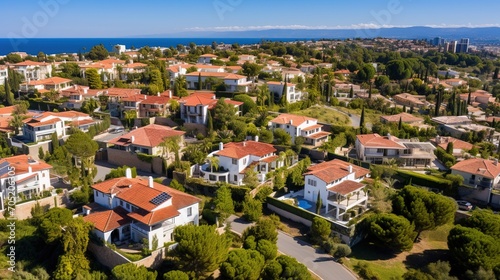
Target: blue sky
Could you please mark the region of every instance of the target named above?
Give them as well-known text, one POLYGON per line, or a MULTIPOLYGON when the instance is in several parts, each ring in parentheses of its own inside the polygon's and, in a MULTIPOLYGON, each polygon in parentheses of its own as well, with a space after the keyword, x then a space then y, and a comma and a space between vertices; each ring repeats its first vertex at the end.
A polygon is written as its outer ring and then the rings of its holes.
POLYGON ((6 38, 17 37, 33 38, 56 37, 121 37, 142 35, 167 34, 197 30, 249 30, 275 28, 351 28, 405 26, 500 26, 500 20, 497 14, 500 9, 500 0, 487 0, 475 2, 462 0, 446 1, 432 0, 366 0, 344 1, 322 0, 303 1, 289 0, 193 0, 189 1, 155 0, 148 1, 76 0, 29 0, 15 1, 0 1, 0 37, 6 38))

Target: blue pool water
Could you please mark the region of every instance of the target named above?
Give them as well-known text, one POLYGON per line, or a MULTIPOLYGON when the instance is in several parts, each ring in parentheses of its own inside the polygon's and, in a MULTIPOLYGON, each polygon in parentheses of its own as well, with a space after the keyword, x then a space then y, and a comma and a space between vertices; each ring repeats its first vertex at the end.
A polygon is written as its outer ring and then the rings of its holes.
POLYGON ((303 209, 308 209, 312 207, 312 204, 308 201, 302 198, 299 198, 297 199, 298 203, 298 207, 302 208, 303 209))

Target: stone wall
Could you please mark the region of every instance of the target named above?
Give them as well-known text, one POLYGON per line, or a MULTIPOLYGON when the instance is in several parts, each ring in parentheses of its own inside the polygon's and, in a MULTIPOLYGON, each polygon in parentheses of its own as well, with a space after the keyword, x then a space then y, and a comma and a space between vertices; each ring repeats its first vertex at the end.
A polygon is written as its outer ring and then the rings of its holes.
POLYGON ((92 242, 89 242, 88 247, 88 249, 95 257, 101 264, 111 269, 118 265, 129 263, 130 261, 126 258, 120 254, 105 246, 100 246, 92 242))
POLYGON ((152 172, 151 163, 146 162, 139 159, 136 154, 116 149, 110 148, 107 149, 108 161, 109 163, 114 164, 120 166, 126 165, 135 167, 139 170, 147 172, 152 172))
POLYGON ((55 195, 48 197, 37 200, 30 201, 16 205, 16 215, 17 219, 22 220, 26 219, 31 217, 31 209, 35 206, 37 202, 43 207, 47 210, 51 208, 57 207, 61 207, 66 208, 69 201, 68 197, 64 195, 55 195))

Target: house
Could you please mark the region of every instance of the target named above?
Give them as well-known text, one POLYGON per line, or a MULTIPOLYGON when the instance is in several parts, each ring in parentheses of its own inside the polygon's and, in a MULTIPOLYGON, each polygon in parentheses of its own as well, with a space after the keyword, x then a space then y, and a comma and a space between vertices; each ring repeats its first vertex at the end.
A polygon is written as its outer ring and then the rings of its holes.
MULTIPOLYGON (((296 102, 301 100, 305 94, 300 91, 296 91, 296 85, 292 83, 286 83, 286 93, 287 102, 292 103, 296 102)), ((283 93, 283 89, 285 85, 285 83, 281 82, 268 81, 266 84, 267 84, 270 93, 274 95, 274 99, 276 103, 279 103, 283 93)))
POLYGON ((457 163, 451 167, 451 173, 463 177, 463 185, 477 189, 476 190, 473 195, 475 200, 476 199, 489 204, 491 200, 491 190, 500 188, 499 184, 500 178, 500 166, 497 159, 492 160, 479 158, 472 158, 457 163))
POLYGON ((43 191, 47 191, 51 189, 50 172, 52 166, 42 161, 38 161, 27 155, 19 155, 6 158, 0 159, 0 210, 3 211, 7 200, 10 194, 16 194, 18 202, 24 200, 33 198, 37 195, 41 195, 43 191))
POLYGON ((186 64, 175 64, 166 69, 169 73, 171 86, 173 86, 176 78, 180 77, 178 76, 183 76, 187 73, 187 69, 194 65, 186 64))
POLYGON ((240 75, 231 73, 223 72, 193 72, 185 75, 188 86, 188 89, 198 89, 198 83, 200 78, 202 83, 206 83, 207 79, 216 80, 222 80, 225 86, 225 91, 230 92, 248 92, 249 87, 252 83, 251 81, 247 81, 247 77, 240 75))
POLYGON ((419 117, 417 117, 411 114, 403 112, 395 115, 389 115, 381 116, 379 120, 383 123, 399 123, 400 120, 402 123, 413 124, 419 124, 423 123, 424 119, 419 117))
POLYGON ((454 87, 458 87, 463 85, 467 85, 467 81, 462 80, 462 79, 457 78, 453 78, 451 79, 447 79, 443 81, 445 83, 449 85, 450 86, 454 87))
POLYGON ((212 65, 202 64, 197 64, 193 66, 196 67, 198 72, 221 72, 219 73, 225 72, 225 67, 223 66, 212 65))
POLYGON ((448 77, 451 78, 455 78, 455 79, 459 78, 460 74, 459 72, 449 69, 447 70, 438 70, 438 76, 448 77))
POLYGON ((500 133, 495 131, 492 127, 476 124, 474 124, 472 120, 467 116, 444 116, 440 117, 435 117, 431 120, 437 124, 438 124, 438 131, 442 134, 446 134, 456 138, 468 137, 474 133, 479 134, 484 134, 485 140, 490 142, 494 144, 494 145, 498 145, 500 138, 500 133))
POLYGON ((199 55, 197 62, 197 63, 202 64, 210 64, 212 60, 217 58, 217 55, 211 54, 204 54, 200 56, 199 55))
POLYGON ((6 79, 8 79, 8 71, 9 73, 8 69, 9 69, 8 67, 4 65, 0 65, 0 85, 4 85, 6 79))
POLYGON ((126 64, 122 66, 122 70, 116 72, 120 72, 122 73, 117 73, 121 75, 120 77, 122 80, 126 80, 128 79, 130 74, 140 74, 145 72, 146 70, 147 64, 136 62, 137 63, 132 63, 126 64))
POLYGON ((210 161, 200 167, 200 176, 206 180, 212 182, 226 182, 237 185, 242 185, 244 176, 248 170, 253 170, 257 172, 258 181, 262 183, 266 178, 266 174, 274 170, 283 166, 283 161, 275 153, 277 150, 270 144, 258 142, 258 138, 254 141, 232 142, 224 144, 219 143, 219 150, 212 153, 208 157, 218 157, 218 169, 212 168, 210 161))
POLYGON ((396 104, 410 108, 412 107, 417 108, 424 108, 422 107, 427 106, 430 104, 426 101, 426 97, 424 96, 417 95, 413 95, 409 93, 402 93, 400 94, 394 95, 392 98, 396 104))
POLYGON ((439 136, 439 135, 432 139, 430 140, 432 144, 445 150, 446 150, 450 142, 453 146, 453 152, 452 154, 456 157, 462 157, 463 153, 467 152, 473 148, 474 148, 474 145, 470 143, 461 140, 450 136, 439 136))
POLYGON ((72 80, 64 78, 58 77, 53 77, 49 78, 36 80, 31 80, 27 82, 21 83, 20 87, 20 91, 25 93, 34 91, 35 89, 41 93, 47 92, 53 90, 57 92, 67 89, 71 88, 72 80))
MULTIPOLYGON (((489 105, 487 104, 491 103, 495 102, 495 97, 492 96, 492 94, 486 91, 482 90, 476 90, 478 91, 471 92, 470 95, 470 104, 475 107, 479 107, 484 109, 489 105)), ((469 98, 469 94, 467 93, 463 93, 465 94, 460 94, 460 99, 466 102, 467 102, 469 98)))
POLYGON ((279 128, 284 129, 291 137, 292 144, 295 142, 296 137, 301 136, 305 138, 305 142, 304 143, 308 145, 317 146, 324 142, 328 140, 328 136, 330 133, 321 130, 323 126, 317 123, 317 119, 312 118, 308 117, 290 114, 280 114, 279 116, 271 120, 268 125, 272 131, 273 130, 279 128))
POLYGON ((163 247, 165 243, 173 241, 173 231, 178 226, 189 224, 199 225, 199 205, 200 199, 185 193, 155 182, 151 176, 147 179, 137 178, 132 178, 129 168, 125 177, 111 179, 92 186, 95 203, 84 206, 85 220, 92 223, 94 227, 93 232, 102 240, 109 243, 118 243, 129 242, 140 243, 146 238, 149 250, 163 247))
POLYGON ((357 135, 357 139, 355 145, 358 159, 367 162, 375 164, 381 164, 385 161, 394 159, 399 166, 430 166, 434 159, 436 158, 434 154, 435 147, 430 142, 419 142, 406 139, 400 139, 394 136, 389 135, 385 136, 381 136, 378 134, 366 134, 362 135, 357 135))
POLYGON ((351 216, 345 215, 353 208, 367 210, 368 193, 362 180, 369 176, 370 170, 336 159, 321 163, 309 167, 304 175, 305 176, 304 197, 307 201, 317 202, 318 198, 322 200, 322 205, 326 206, 325 215, 330 215, 337 220, 348 220, 351 216))
POLYGON ((50 63, 30 61, 31 60, 25 60, 27 61, 20 62, 13 65, 13 69, 24 77, 24 80, 29 83, 29 81, 35 80, 39 80, 51 77, 52 71, 52 66, 50 63))
POLYGON ((102 76, 104 82, 110 80, 114 80, 118 78, 118 71, 119 67, 123 67, 126 62, 127 61, 110 58, 111 59, 107 59, 100 61, 95 62, 88 64, 80 65, 81 74, 84 79, 85 77, 85 71, 92 68, 97 70, 98 74, 102 76))
POLYGON ((66 136, 69 130, 74 127, 86 132, 90 126, 96 123, 88 114, 75 111, 65 111, 63 112, 44 112, 42 113, 23 120, 24 123, 22 128, 23 132, 23 137, 30 141, 35 142, 46 140, 50 139, 52 134, 55 132, 58 138, 66 136))
POLYGON ((350 71, 346 69, 344 69, 340 70, 334 71, 334 75, 341 76, 345 77, 345 78, 349 77, 351 73, 350 71))
POLYGON ((123 104, 122 99, 124 99, 132 96, 141 94, 141 89, 137 89, 129 88, 131 89, 119 88, 110 88, 101 90, 103 96, 108 99, 107 103, 109 111, 111 116, 116 117, 121 117, 123 104))
MULTIPOLYGON (((218 100, 213 92, 203 92, 195 92, 188 96, 184 97, 179 100, 180 108, 180 113, 181 119, 183 119, 185 123, 192 123, 206 125, 207 122, 208 110, 212 110, 215 106, 217 104, 218 100)), ((243 105, 243 102, 234 101, 229 99, 224 99, 226 103, 230 104, 234 106, 236 110, 236 115, 239 115, 241 113, 240 106, 243 105)))
POLYGON ((66 108, 75 109, 80 109, 82 106, 84 101, 89 101, 87 100, 93 99, 98 100, 98 97, 104 93, 99 90, 91 90, 88 86, 74 85, 71 87, 60 91, 60 95, 68 98, 68 101, 64 102, 62 106, 66 108))
POLYGON ((169 95, 162 95, 159 93, 156 95, 150 95, 138 94, 125 97, 121 99, 121 115, 123 116, 125 111, 135 110, 136 114, 136 117, 144 118, 156 116, 165 116, 169 113, 168 109, 170 104, 169 103, 172 98, 171 91, 166 92, 169 95))

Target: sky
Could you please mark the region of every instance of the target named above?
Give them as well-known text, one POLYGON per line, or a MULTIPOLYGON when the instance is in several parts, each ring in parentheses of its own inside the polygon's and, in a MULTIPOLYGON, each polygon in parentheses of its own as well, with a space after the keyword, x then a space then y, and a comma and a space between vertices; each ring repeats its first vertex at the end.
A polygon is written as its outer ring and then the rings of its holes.
POLYGON ((447 27, 466 26, 471 27, 500 26, 500 18, 496 15, 500 9, 500 0, 485 0, 474 2, 462 0, 447 1, 433 0, 355 0, 348 1, 318 0, 303 1, 291 0, 181 0, 177 1, 167 0, 120 1, 110 0, 28 0, 17 1, 0 1, 0 38, 48 38, 119 37, 161 35, 174 35, 192 31, 229 31, 256 30, 276 28, 327 29, 342 28, 393 27, 420 26, 447 27))

